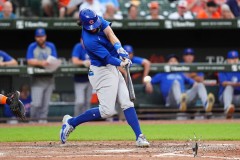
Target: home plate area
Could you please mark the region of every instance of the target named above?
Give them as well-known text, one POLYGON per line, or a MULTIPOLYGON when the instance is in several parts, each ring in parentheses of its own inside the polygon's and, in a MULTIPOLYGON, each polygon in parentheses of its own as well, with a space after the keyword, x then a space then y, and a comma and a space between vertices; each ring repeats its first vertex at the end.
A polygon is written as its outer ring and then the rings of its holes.
POLYGON ((37 160, 43 159, 50 160, 63 160, 69 159, 73 160, 77 159, 82 160, 142 160, 172 159, 177 160, 200 159, 207 159, 240 160, 240 141, 215 141, 195 142, 187 141, 189 142, 181 141, 150 141, 151 145, 149 148, 137 148, 133 141, 81 141, 77 142, 71 141, 66 144, 61 144, 58 142, 23 142, 5 143, 1 143, 0 148, 0 159, 9 160, 17 159, 26 160, 26 159, 37 160), (196 151, 196 142, 198 146, 197 153, 196 151))

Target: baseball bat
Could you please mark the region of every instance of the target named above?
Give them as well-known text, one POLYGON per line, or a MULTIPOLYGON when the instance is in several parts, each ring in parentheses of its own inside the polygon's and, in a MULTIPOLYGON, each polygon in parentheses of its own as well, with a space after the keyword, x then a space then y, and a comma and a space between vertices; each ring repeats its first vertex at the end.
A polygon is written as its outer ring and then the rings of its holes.
POLYGON ((127 85, 129 93, 130 100, 132 101, 132 102, 136 99, 133 85, 130 73, 130 70, 128 66, 130 64, 128 64, 125 69, 126 69, 127 75, 127 85))

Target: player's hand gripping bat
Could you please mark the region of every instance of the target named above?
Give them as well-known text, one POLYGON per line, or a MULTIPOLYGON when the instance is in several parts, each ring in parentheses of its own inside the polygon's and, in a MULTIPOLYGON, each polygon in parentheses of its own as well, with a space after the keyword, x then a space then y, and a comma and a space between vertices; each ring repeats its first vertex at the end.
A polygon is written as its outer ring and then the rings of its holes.
POLYGON ((130 100, 132 101, 132 102, 136 99, 133 85, 130 73, 130 68, 129 70, 130 67, 128 66, 132 64, 127 64, 125 67, 127 75, 126 81, 129 93, 130 100))

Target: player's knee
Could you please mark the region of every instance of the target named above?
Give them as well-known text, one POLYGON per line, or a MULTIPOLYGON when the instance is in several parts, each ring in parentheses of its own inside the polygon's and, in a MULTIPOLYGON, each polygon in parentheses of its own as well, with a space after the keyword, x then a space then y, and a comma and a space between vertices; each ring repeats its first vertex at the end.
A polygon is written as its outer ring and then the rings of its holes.
POLYGON ((131 107, 134 107, 134 103, 129 100, 127 102, 127 100, 123 102, 120 104, 120 107, 123 109, 121 110, 125 110, 131 107))
POLYGON ((107 118, 111 117, 116 114, 116 111, 115 111, 113 106, 112 109, 110 109, 106 107, 100 106, 99 108, 101 117, 103 118, 107 118))

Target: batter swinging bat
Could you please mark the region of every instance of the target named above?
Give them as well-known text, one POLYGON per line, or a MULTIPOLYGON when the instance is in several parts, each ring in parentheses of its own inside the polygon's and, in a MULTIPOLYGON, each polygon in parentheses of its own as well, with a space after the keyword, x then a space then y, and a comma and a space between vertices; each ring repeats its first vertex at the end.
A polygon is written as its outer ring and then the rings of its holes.
POLYGON ((126 80, 129 93, 130 100, 132 101, 132 102, 136 99, 133 85, 130 73, 130 70, 128 66, 130 64, 128 64, 125 69, 126 69, 127 75, 127 79, 126 80))

